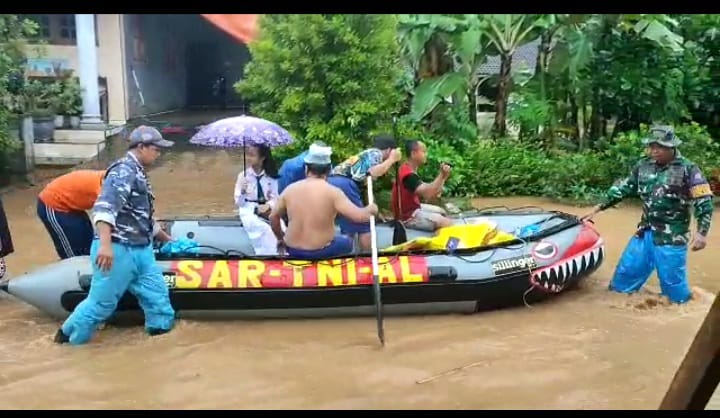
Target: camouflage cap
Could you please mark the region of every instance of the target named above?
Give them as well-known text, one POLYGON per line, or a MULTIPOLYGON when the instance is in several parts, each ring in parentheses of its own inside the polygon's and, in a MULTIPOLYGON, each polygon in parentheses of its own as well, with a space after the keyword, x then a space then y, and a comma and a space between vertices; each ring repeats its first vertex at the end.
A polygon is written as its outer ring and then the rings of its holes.
POLYGON ((673 127, 669 126, 655 126, 650 129, 649 135, 643 139, 643 144, 647 146, 651 144, 656 143, 661 146, 670 148, 674 148, 680 145, 683 142, 675 135, 673 127))

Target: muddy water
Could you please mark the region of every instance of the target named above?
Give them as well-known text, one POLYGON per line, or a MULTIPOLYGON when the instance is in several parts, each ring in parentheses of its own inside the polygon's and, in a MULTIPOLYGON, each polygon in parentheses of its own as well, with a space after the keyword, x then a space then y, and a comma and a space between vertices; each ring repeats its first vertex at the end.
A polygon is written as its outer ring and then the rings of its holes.
MULTIPOLYGON (((373 319, 200 322, 182 320, 172 333, 156 338, 145 337, 140 328, 108 328, 99 333, 91 345, 80 348, 53 345, 51 339, 59 324, 22 303, 6 298, 0 300, 0 408, 346 408, 506 408, 539 409, 656 408, 711 302, 711 293, 720 290, 718 249, 720 228, 714 228, 706 250, 690 255, 690 276, 698 298, 685 307, 669 306, 656 296, 658 289, 655 277, 645 293, 629 296, 606 293, 605 289, 614 265, 640 214, 637 208, 627 207, 599 214, 597 224, 607 242, 607 262, 581 288, 550 303, 469 316, 462 315, 386 318, 387 347, 378 349, 373 319)), ((161 215, 232 214, 232 191, 239 164, 237 155, 224 152, 196 154, 179 151, 151 173, 161 215)), ((3 195, 17 250, 7 261, 16 274, 53 261, 55 256, 49 239, 33 213, 38 186, 3 195)), ((478 205, 535 205, 577 213, 584 210, 535 199, 487 199, 474 202, 478 205)))

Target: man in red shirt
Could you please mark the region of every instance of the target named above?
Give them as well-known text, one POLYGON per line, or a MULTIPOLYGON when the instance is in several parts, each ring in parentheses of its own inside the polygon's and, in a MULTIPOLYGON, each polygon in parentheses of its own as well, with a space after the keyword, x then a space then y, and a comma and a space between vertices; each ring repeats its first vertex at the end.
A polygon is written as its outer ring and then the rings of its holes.
POLYGON ((431 183, 422 182, 416 171, 427 161, 426 148, 425 144, 418 140, 408 140, 405 144, 405 152, 408 158, 399 168, 398 178, 401 188, 394 184, 392 190, 392 204, 396 217, 408 228, 430 231, 434 231, 443 227, 451 226, 453 222, 450 218, 446 217, 443 209, 437 206, 428 204, 421 204, 420 197, 427 201, 439 197, 444 185, 450 174, 451 168, 448 164, 441 164, 440 172, 431 183), (398 190, 400 190, 400 212, 398 216, 398 190))

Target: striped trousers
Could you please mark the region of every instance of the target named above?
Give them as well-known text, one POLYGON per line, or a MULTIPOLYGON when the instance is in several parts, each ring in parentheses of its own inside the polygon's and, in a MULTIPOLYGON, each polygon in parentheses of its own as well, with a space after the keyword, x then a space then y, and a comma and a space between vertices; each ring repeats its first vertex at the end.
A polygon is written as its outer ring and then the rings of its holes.
POLYGON ((38 198, 37 205, 37 215, 44 225, 50 235, 58 255, 62 259, 70 258, 75 256, 86 255, 90 255, 90 247, 94 236, 94 232, 91 221, 85 212, 64 212, 56 211, 46 205, 38 198))

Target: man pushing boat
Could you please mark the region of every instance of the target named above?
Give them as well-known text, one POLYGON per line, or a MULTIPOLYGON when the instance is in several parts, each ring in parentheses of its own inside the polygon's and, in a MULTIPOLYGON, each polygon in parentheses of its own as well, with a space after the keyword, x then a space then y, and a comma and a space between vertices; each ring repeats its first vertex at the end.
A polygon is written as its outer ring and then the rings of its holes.
POLYGON ((93 273, 88 297, 79 304, 57 332, 54 342, 76 345, 88 343, 98 326, 112 315, 119 300, 127 290, 136 296, 145 316, 145 329, 151 336, 169 332, 174 326, 175 312, 170 302, 168 289, 161 270, 155 259, 151 240, 160 227, 153 219, 154 197, 144 169, 160 157, 160 149, 172 146, 174 142, 165 140, 157 129, 141 125, 130 133, 129 153, 109 166, 100 194, 93 208, 93 221, 97 229, 97 236, 92 242, 90 254, 93 273))
MULTIPOLYGON (((52 240, 58 255, 61 259, 90 254, 90 248, 94 235, 93 227, 86 211, 91 210, 100 193, 103 179, 106 174, 106 170, 76 170, 56 178, 45 186, 38 196, 37 205, 37 216, 44 225, 52 240)), ((171 239, 164 231, 160 230, 156 237, 159 242, 166 242, 171 239)))
POLYGON ((338 214, 344 216, 352 222, 368 222, 370 217, 378 213, 378 207, 373 204, 366 207, 359 207, 353 202, 339 189, 326 181, 330 170, 332 149, 313 143, 304 159, 306 170, 306 178, 289 185, 281 194, 270 216, 271 226, 278 240, 279 252, 285 250, 290 257, 302 259, 325 259, 350 254, 354 248, 350 237, 335 234, 335 220, 338 214), (280 220, 287 213, 288 220, 287 229, 283 234, 280 220))
POLYGON ((681 304, 690 300, 692 294, 688 282, 686 269, 688 244, 690 240, 690 207, 693 206, 697 227, 691 245, 693 252, 705 248, 713 211, 712 192, 709 184, 697 165, 681 156, 677 148, 681 143, 670 126, 659 126, 651 129, 651 135, 643 141, 649 149, 649 157, 642 160, 631 170, 630 175, 609 189, 603 202, 584 218, 589 219, 599 212, 615 205, 626 197, 639 196, 643 202, 643 213, 636 232, 622 255, 609 286, 610 290, 625 293, 637 292, 648 279, 653 270, 657 268, 662 294, 668 297, 671 302, 681 304))

